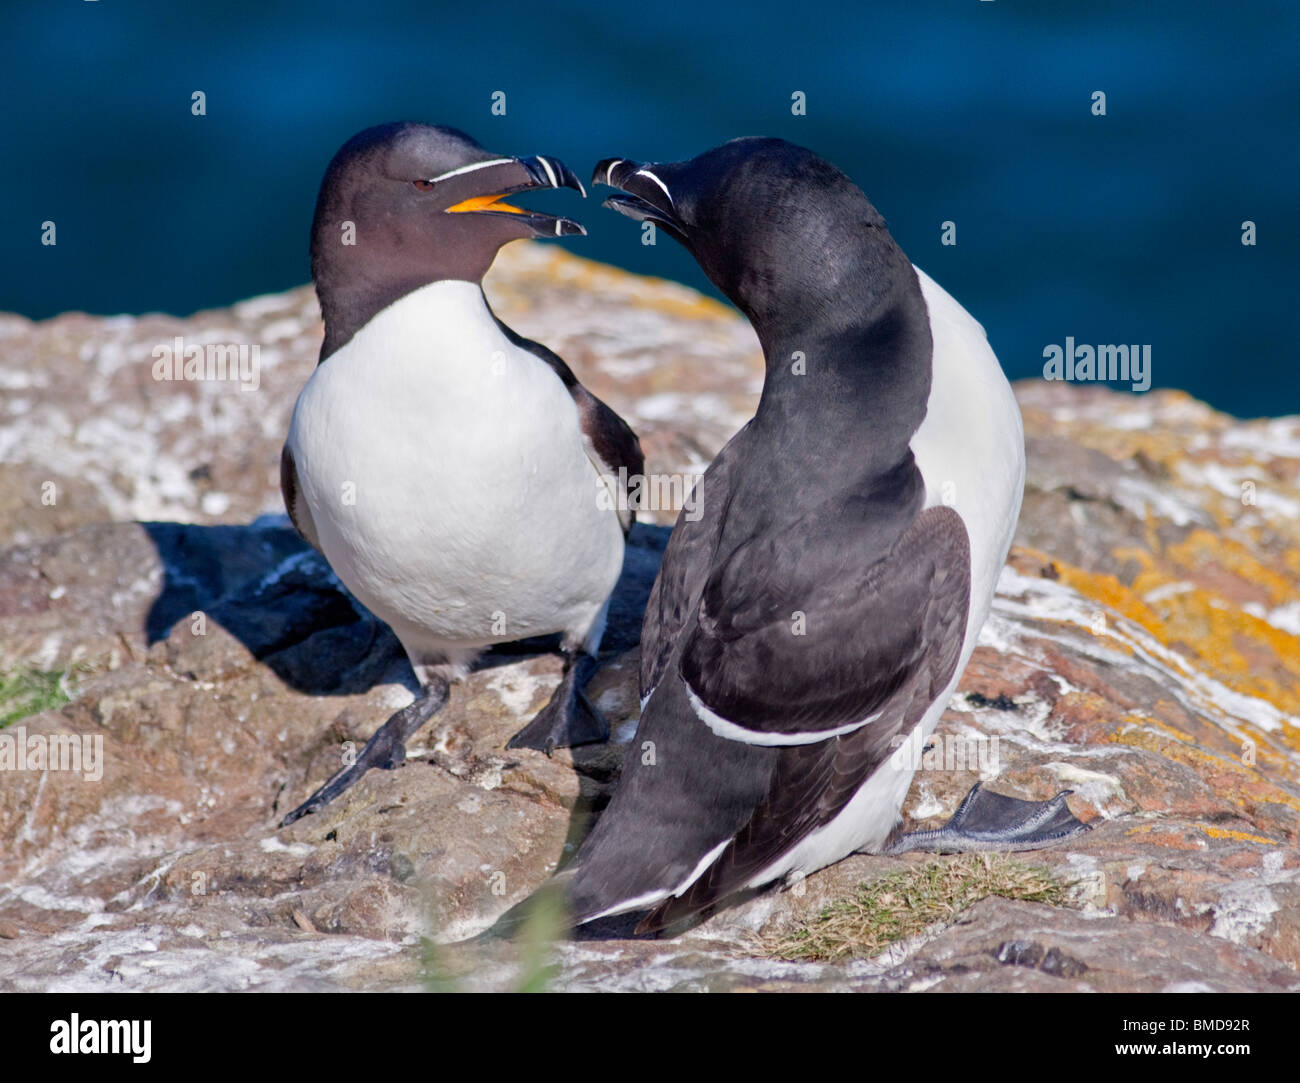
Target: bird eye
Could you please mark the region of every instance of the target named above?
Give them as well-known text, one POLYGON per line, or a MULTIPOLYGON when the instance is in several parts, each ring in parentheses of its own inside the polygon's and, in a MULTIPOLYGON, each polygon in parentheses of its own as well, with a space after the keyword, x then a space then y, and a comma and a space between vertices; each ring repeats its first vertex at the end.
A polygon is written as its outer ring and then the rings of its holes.
POLYGON ((412 182, 417 189, 422 192, 432 191, 435 186, 433 181, 425 179, 417 179, 412 182))

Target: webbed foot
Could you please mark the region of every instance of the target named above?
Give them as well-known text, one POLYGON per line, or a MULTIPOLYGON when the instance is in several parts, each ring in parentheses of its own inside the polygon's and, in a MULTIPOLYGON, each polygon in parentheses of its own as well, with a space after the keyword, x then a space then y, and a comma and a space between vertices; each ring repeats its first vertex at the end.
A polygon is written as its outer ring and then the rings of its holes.
POLYGON ((545 752, 549 756, 554 749, 604 741, 609 737, 609 725, 582 690, 598 663, 591 655, 582 653, 567 661, 563 678, 547 705, 507 743, 507 748, 530 748, 545 752))
POLYGON ((884 853, 897 854, 913 851, 944 853, 980 851, 1014 851, 1036 849, 1084 833, 1090 826, 1075 819, 1064 799, 1073 792, 1066 789, 1047 802, 1026 801, 984 790, 979 782, 969 792, 947 824, 939 829, 905 834, 884 849, 884 853))
POLYGON ((425 686, 418 697, 409 705, 394 713, 369 740, 355 762, 340 769, 304 802, 281 820, 279 827, 284 827, 328 804, 354 785, 370 768, 393 769, 402 765, 406 757, 405 742, 446 703, 449 691, 447 681, 437 679, 425 686))

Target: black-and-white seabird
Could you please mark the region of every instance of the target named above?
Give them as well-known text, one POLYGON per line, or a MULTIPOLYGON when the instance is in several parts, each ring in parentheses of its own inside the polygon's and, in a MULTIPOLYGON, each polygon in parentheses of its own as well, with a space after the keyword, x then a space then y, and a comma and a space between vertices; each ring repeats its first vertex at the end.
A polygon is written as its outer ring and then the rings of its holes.
POLYGON ((421 693, 372 736, 355 763, 342 769, 281 822, 287 824, 331 801, 373 767, 394 767, 405 760, 404 741, 446 703, 450 687, 491 644, 560 632, 566 661, 564 678, 546 708, 509 743, 544 750, 602 739, 608 727, 582 691, 593 667, 632 518, 627 499, 598 499, 599 487, 641 475, 642 457, 636 436, 616 414, 581 385, 565 362, 545 347, 521 337, 495 317, 480 285, 499 248, 513 239, 586 233, 576 222, 503 203, 506 196, 534 189, 583 186, 557 158, 495 156, 455 129, 403 122, 370 128, 348 141, 330 163, 320 188, 311 237, 312 270, 326 329, 318 366, 299 395, 282 458, 282 491, 291 520, 356 597, 394 630, 415 670, 421 693))
POLYGON ((776 139, 742 139, 683 162, 645 165, 620 158, 600 162, 593 181, 622 189, 604 204, 665 231, 686 246, 709 277, 751 320, 765 353, 766 379, 755 417, 727 443, 698 485, 698 519, 678 518, 648 605, 642 633, 641 682, 643 713, 614 795, 564 877, 575 923, 648 908, 638 931, 655 931, 709 908, 738 891, 805 875, 862 849, 1029 849, 1083 830, 1063 801, 1024 802, 975 788, 945 829, 898 838, 897 825, 923 742, 936 725, 976 644, 1016 527, 1026 469, 1019 407, 980 324, 902 254, 875 208, 847 176, 809 151, 776 139))

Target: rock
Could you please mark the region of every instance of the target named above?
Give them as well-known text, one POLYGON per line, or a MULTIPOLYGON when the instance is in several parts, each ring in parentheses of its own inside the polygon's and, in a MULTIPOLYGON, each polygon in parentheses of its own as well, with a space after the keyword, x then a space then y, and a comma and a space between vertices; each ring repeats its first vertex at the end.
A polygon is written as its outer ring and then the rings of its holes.
MULTIPOLYGON (((0 316, 0 471, 0 543, 30 542, 104 520, 160 520, 204 524, 247 524, 261 514, 283 515, 278 485, 279 456, 296 396, 316 364, 323 332, 313 290, 305 287, 181 319, 162 315, 100 319, 73 312, 36 324, 16 316, 0 316), (155 350, 173 349, 178 335, 184 346, 258 346, 256 379, 155 381, 155 350)), ((729 308, 674 283, 652 283, 569 255, 559 248, 521 242, 504 248, 485 284, 494 309, 515 328, 557 350, 641 435, 651 472, 671 472, 687 465, 701 473, 718 449, 751 414, 763 379, 755 335, 729 308)), ((674 512, 652 518, 671 526, 674 512)))
MULTIPOLYGON (((63 316, 40 324, 0 317, 0 379, 10 392, 0 444, 0 674, 63 670, 73 700, 0 731, 45 749, 68 737, 86 738, 82 769, 6 771, 0 810, 0 989, 374 989, 518 987, 536 966, 520 943, 468 940, 548 879, 603 807, 636 724, 639 621, 676 509, 654 511, 634 530, 592 693, 614 725, 613 744, 545 755, 503 747, 559 682, 560 659, 541 641, 494 650, 411 747, 407 767, 371 774, 336 804, 279 832, 274 825, 413 692, 413 678, 394 637, 347 594, 281 516, 277 458, 294 399, 316 360, 321 328, 308 288, 188 318, 63 316), (258 384, 154 381, 153 349, 182 341, 260 345, 258 384)), ((552 986, 567 989, 1296 990, 1300 978, 1300 418, 1238 422, 1172 391, 1131 397, 1093 388, 1021 383, 1030 471, 1019 533, 988 624, 904 807, 911 826, 942 822, 977 778, 1008 794, 1042 800, 1064 787, 1092 832, 1027 858, 1071 884, 1069 908, 990 897, 876 958, 823 964, 766 956, 772 932, 797 926, 858 884, 933 858, 853 857, 797 886, 738 903, 672 941, 630 941, 617 922, 554 946, 544 960, 552 986)), ((763 373, 753 333, 734 313, 681 287, 644 280, 538 245, 511 245, 488 281, 494 305, 508 323, 556 348, 641 434, 653 475, 696 475, 752 411, 763 373)))

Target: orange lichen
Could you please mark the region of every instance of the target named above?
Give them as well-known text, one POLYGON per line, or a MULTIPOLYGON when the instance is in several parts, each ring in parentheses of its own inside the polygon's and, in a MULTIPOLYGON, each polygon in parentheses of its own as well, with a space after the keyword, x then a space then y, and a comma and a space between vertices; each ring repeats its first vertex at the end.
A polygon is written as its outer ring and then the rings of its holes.
POLYGON ((1142 726, 1153 727, 1167 734, 1174 739, 1182 743, 1195 744, 1195 738, 1181 730, 1151 715, 1137 715, 1128 713, 1123 716, 1123 721, 1142 726))
POLYGON ((1142 835, 1148 843, 1172 849, 1189 850, 1200 850, 1204 844, 1199 841, 1188 837, 1184 833, 1157 825, 1141 825, 1131 829, 1126 833, 1130 836, 1142 835))
POLYGON ((1241 841, 1255 842, 1270 845, 1279 845, 1278 841, 1245 832, 1229 830, 1202 824, 1197 824, 1201 831, 1211 838, 1220 839, 1231 839, 1241 841))
POLYGON ((1249 809, 1261 801, 1281 804, 1300 812, 1300 798, 1262 778, 1259 772, 1248 766, 1207 752, 1197 746, 1178 743, 1146 730, 1134 728, 1108 735, 1105 740, 1130 747, 1141 748, 1193 769, 1203 779, 1214 780, 1216 793, 1240 807, 1249 809), (1237 784, 1229 785, 1230 779, 1237 784))
MULTIPOLYGON (((1300 589, 1295 581, 1259 561, 1247 547, 1233 539, 1202 529, 1198 529, 1191 532, 1184 540, 1166 547, 1162 556, 1176 567, 1194 572, 1207 566, 1222 568, 1233 573, 1250 584, 1267 590, 1274 605, 1300 598, 1300 589)), ((1300 640, 1295 648, 1300 651, 1300 640)))
MULTIPOLYGON (((1233 690, 1264 699, 1284 712, 1300 716, 1300 639, 1236 607, 1201 587, 1191 587, 1150 604, 1143 598, 1160 585, 1182 582, 1182 576, 1161 574, 1153 569, 1140 573, 1130 588, 1111 575, 1090 572, 1056 561, 1061 580, 1087 598, 1101 604, 1136 623, 1166 647, 1180 647, 1197 656, 1200 667, 1233 690)), ((1146 565, 1154 562, 1140 550, 1125 550, 1123 555, 1136 557, 1146 565)), ((1288 732, 1288 745, 1298 734, 1288 732)))

